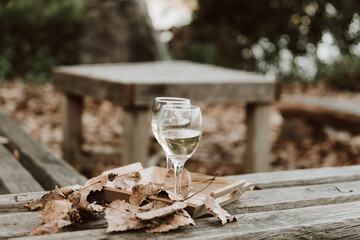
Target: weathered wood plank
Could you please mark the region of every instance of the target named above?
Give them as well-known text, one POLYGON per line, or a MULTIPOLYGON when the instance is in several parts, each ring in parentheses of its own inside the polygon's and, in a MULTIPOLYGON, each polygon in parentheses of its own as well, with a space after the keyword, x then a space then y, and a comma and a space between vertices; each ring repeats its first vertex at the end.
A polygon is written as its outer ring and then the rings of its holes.
POLYGON ((0 144, 0 193, 12 193, 31 192, 42 191, 44 190, 41 186, 22 165, 18 161, 14 156, 10 154, 11 153, 0 144))
POLYGON ((260 212, 269 211, 290 209, 314 206, 336 204, 340 203, 360 201, 360 181, 356 181, 352 182, 344 182, 318 185, 276 188, 267 189, 256 191, 247 191, 238 201, 231 203, 225 207, 228 210, 232 213, 237 214, 244 213, 248 207, 248 212, 260 212))
MULTIPOLYGON (((144 239, 148 238, 167 239, 266 239, 332 239, 345 238, 360 239, 360 217, 360 202, 346 203, 286 210, 255 213, 246 214, 245 216, 239 215, 241 221, 228 224, 222 226, 218 219, 211 217, 196 220, 197 227, 190 227, 165 234, 150 234, 138 232, 129 232, 114 234, 106 234, 104 229, 99 229, 78 231, 66 232, 52 235, 18 238, 21 239, 65 239, 70 238, 85 239, 116 239, 120 238, 125 239, 144 239)), ((8 237, 12 237, 14 233, 8 231, 8 237)))
POLYGON ((270 139, 269 135, 270 129, 269 116, 270 108, 270 104, 247 104, 246 109, 247 138, 247 148, 246 154, 245 169, 247 173, 258 172, 263 172, 270 171, 271 167, 269 162, 270 152, 270 139))
POLYGON ((242 180, 245 180, 263 189, 268 188, 285 187, 306 185, 310 185, 341 182, 360 181, 360 165, 355 165, 353 166, 336 167, 316 168, 310 169, 292 170, 271 172, 261 173, 247 174, 234 176, 227 176, 230 178, 242 180))
POLYGON ((29 134, 23 131, 20 127, 1 111, 0 112, 0 134, 1 134, 10 140, 9 148, 16 149, 20 155, 20 162, 46 190, 54 189, 54 185, 58 185, 60 187, 78 184, 83 184, 86 180, 86 178, 77 172, 72 166, 62 159, 55 156, 44 146, 38 142, 29 134))
POLYGON ((62 145, 63 155, 64 159, 71 163, 74 166, 76 162, 76 157, 77 153, 81 151, 82 143, 82 124, 81 119, 83 107, 83 97, 71 94, 64 94, 62 102, 62 128, 63 138, 62 145))
MULTIPOLYGON (((247 207, 249 213, 299 208, 312 206, 325 205, 349 202, 360 201, 360 181, 353 182, 349 182, 328 184, 307 186, 303 186, 282 188, 268 189, 257 191, 249 191, 245 192, 245 197, 241 197, 238 201, 228 204, 225 208, 233 214, 240 214, 245 212, 247 207)), ((4 195, 0 196, 0 212, 3 213, 25 211, 22 206, 22 203, 36 199, 42 196, 46 192, 38 192, 36 193, 25 193, 4 195)))
POLYGON ((21 236, 25 236, 39 225, 43 222, 42 221, 40 217, 41 213, 40 211, 36 212, 23 212, 15 213, 1 214, 0 217, 0 238, 17 237, 21 236))
POLYGON ((326 124, 342 129, 352 131, 350 132, 360 134, 360 108, 358 104, 353 102, 347 102, 339 100, 333 99, 323 98, 304 96, 286 96, 288 97, 283 97, 281 101, 277 104, 277 108, 281 113, 285 117, 295 117, 305 119, 309 121, 324 125, 326 124))
POLYGON ((27 211, 22 205, 23 203, 35 200, 39 198, 47 192, 27 192, 29 193, 24 193, 8 194, 0 195, 0 213, 2 214, 14 212, 27 212, 27 211))

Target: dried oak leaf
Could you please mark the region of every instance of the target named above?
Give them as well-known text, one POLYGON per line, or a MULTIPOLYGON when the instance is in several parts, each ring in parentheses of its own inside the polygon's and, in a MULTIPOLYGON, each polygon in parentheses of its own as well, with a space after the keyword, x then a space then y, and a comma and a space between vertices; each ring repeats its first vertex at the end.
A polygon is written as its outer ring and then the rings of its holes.
POLYGON ((47 202, 51 201, 52 200, 61 200, 65 198, 70 195, 73 191, 73 188, 71 187, 64 187, 59 189, 56 185, 55 189, 43 195, 41 198, 34 201, 29 202, 22 204, 24 205, 22 206, 31 211, 36 211, 44 208, 47 202), (61 191, 61 195, 60 193, 61 191))
POLYGON ((238 221, 237 217, 235 215, 231 215, 219 205, 213 197, 209 196, 207 196, 204 202, 205 207, 208 211, 211 214, 218 217, 221 221, 223 225, 227 223, 227 222, 238 221))
POLYGON ((119 176, 114 179, 113 182, 116 188, 118 188, 124 190, 129 190, 133 188, 141 179, 141 175, 139 172, 135 172, 124 176, 119 176))
POLYGON ((135 205, 126 202, 122 200, 114 200, 110 205, 105 211, 105 218, 107 219, 108 225, 106 232, 125 231, 131 229, 141 229, 149 226, 149 223, 142 221, 134 216, 139 212, 139 207, 135 205))
POLYGON ((63 220, 72 221, 72 220, 76 214, 76 210, 73 207, 72 203, 68 200, 62 199, 64 200, 52 200, 47 203, 44 208, 42 212, 41 219, 42 219, 44 223, 49 223, 56 220, 63 220))
POLYGON ((183 209, 187 207, 187 204, 183 202, 176 202, 172 204, 167 206, 155 209, 150 209, 149 211, 136 213, 135 216, 140 219, 143 220, 150 220, 156 218, 161 218, 165 216, 167 216, 179 210, 183 209))
POLYGON ((188 212, 184 210, 180 210, 173 214, 169 215, 166 217, 160 219, 155 226, 145 229, 145 231, 151 233, 155 233, 168 232, 168 231, 176 229, 182 226, 186 226, 195 225, 194 221, 188 213, 188 212))
MULTIPOLYGON (((186 197, 191 191, 191 179, 190 172, 186 169, 184 168, 182 172, 181 181, 181 193, 183 197, 186 197)), ((173 168, 169 169, 166 175, 165 181, 164 181, 166 186, 169 187, 173 188, 175 183, 175 173, 173 168)))
POLYGON ((56 220, 39 226, 29 233, 29 236, 33 236, 42 235, 51 234, 59 232, 60 229, 66 226, 71 225, 71 221, 65 220, 56 220))
POLYGON ((150 183, 146 185, 140 185, 142 184, 135 185, 132 189, 132 193, 130 194, 129 201, 132 204, 139 206, 142 202, 146 200, 148 196, 153 195, 161 191, 162 189, 162 185, 154 183, 150 183))

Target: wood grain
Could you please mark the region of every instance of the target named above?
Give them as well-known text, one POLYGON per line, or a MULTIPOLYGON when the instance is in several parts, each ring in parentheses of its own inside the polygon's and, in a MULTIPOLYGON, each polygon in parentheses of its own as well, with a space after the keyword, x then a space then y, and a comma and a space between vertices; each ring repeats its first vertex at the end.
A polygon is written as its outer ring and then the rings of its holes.
MULTIPOLYGON (((261 239, 332 239, 345 238, 360 239, 360 233, 359 229, 360 223, 360 202, 351 202, 331 205, 310 207, 277 211, 255 213, 251 213, 244 215, 239 215, 241 221, 228 224, 222 226, 218 219, 211 217, 196 220, 197 227, 190 227, 169 233, 165 234, 152 234, 137 232, 127 232, 115 234, 106 234, 104 229, 98 229, 66 232, 53 235, 19 238, 20 239, 66 239, 70 238, 85 239, 116 239, 120 238, 125 239, 144 239, 148 238, 167 239, 261 239)), ((8 237, 15 233, 9 233, 8 237)))
POLYGON ((18 161, 11 153, 0 144, 0 193, 11 193, 32 192, 45 190, 41 186, 22 165, 18 161))
POLYGON ((356 165, 352 166, 336 167, 316 168, 310 169, 292 170, 271 172, 261 173, 247 174, 234 176, 228 176, 228 178, 238 179, 242 179, 247 181, 261 188, 265 189, 270 188, 285 187, 307 185, 311 185, 327 183, 347 182, 360 180, 360 165, 356 165))
POLYGON ((27 211, 22 205, 23 203, 35 200, 39 198, 45 194, 47 192, 30 192, 28 193, 22 193, 10 194, 0 195, 0 213, 3 214, 14 212, 27 212, 27 211))
POLYGON ((80 174, 69 164, 67 162, 51 153, 47 148, 38 142, 29 134, 25 132, 14 122, 2 112, 0 110, 0 134, 8 138, 10 142, 9 147, 18 151, 20 155, 20 162, 46 190, 50 190, 54 188, 54 184, 60 187, 85 183, 86 178, 80 174))

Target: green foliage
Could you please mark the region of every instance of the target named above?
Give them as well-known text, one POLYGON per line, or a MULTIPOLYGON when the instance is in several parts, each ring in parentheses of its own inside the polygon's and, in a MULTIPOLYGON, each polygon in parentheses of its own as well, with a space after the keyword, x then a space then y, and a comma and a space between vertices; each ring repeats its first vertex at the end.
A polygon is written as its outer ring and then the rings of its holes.
POLYGON ((8 79, 15 76, 21 76, 27 81, 42 83, 49 80, 52 68, 57 65, 64 64, 73 64, 78 62, 79 56, 79 41, 84 15, 86 1, 78 1, 66 0, 7 0, 9 1, 0 0, 0 79, 8 79))
MULTIPOLYGON (((343 57, 353 54, 352 50, 360 41, 360 4, 356 1, 326 0, 259 0, 255 1, 241 0, 198 0, 199 7, 194 14, 194 19, 190 26, 190 38, 185 46, 180 49, 172 49, 173 57, 216 64, 229 67, 275 74, 285 81, 300 80, 307 82, 312 81, 327 69, 332 69, 331 66, 341 64, 343 57), (327 58, 322 57, 320 52, 327 48, 331 50, 332 55, 327 58)), ((347 61, 351 61, 354 59, 349 57, 347 61)), ((349 69, 344 69, 343 75, 349 69)))
POLYGON ((330 86, 339 89, 350 91, 360 91, 360 56, 351 55, 346 57, 341 61, 336 63, 329 67, 324 69, 321 73, 318 74, 319 79, 325 82, 330 86))

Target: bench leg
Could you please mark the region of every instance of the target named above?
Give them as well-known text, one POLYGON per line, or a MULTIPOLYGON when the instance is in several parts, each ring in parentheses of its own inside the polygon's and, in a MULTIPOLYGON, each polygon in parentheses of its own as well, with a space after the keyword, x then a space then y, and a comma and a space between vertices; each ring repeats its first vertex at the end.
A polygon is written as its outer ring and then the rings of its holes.
POLYGON ((125 165, 136 162, 141 162, 144 167, 147 167, 147 163, 149 140, 149 134, 148 113, 148 109, 125 109, 124 124, 124 133, 123 156, 122 161, 123 165, 125 165))
POLYGON ((246 106, 247 128, 247 155, 245 165, 245 169, 247 173, 256 172, 262 172, 270 170, 270 165, 269 161, 270 157, 270 149, 271 145, 269 135, 269 120, 270 104, 249 104, 246 106))
POLYGON ((69 162, 74 166, 76 162, 76 157, 77 153, 81 151, 82 143, 82 135, 81 118, 83 107, 83 97, 66 93, 64 96, 62 103, 62 128, 63 138, 62 145, 63 157, 69 162))

